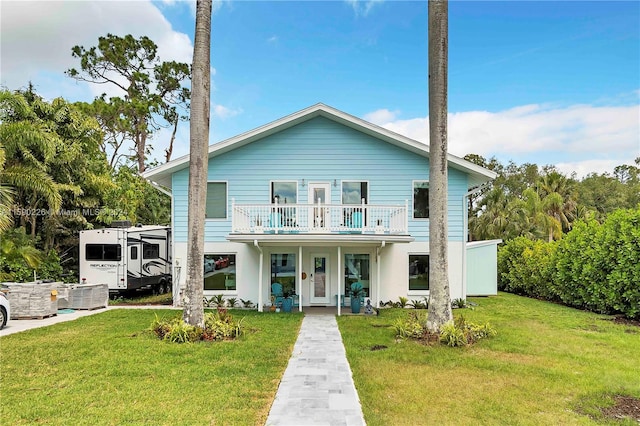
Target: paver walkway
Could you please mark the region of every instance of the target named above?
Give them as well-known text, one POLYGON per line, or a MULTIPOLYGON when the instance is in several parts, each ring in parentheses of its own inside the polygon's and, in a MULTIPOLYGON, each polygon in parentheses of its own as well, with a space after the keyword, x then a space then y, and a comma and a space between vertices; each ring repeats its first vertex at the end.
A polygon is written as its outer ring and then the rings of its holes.
POLYGON ((360 402, 354 384, 335 316, 326 315, 306 315, 303 320, 300 332, 278 390, 266 422, 266 426, 346 425, 365 425, 360 402))

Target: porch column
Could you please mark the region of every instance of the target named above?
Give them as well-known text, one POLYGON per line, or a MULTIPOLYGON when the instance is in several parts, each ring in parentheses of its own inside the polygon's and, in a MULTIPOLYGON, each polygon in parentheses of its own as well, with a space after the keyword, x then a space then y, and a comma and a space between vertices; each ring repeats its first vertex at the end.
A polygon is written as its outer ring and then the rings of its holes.
POLYGON ((301 275, 303 266, 302 257, 302 246, 299 246, 298 253, 298 275, 296 278, 295 282, 297 283, 296 288, 296 294, 298 294, 299 304, 299 312, 302 312, 302 293, 301 289, 302 285, 301 280, 302 282, 302 277, 301 275))
POLYGON ((254 246, 258 249, 259 253, 259 267, 258 288, 259 292, 258 297, 258 312, 263 312, 263 261, 264 257, 263 252, 261 248, 258 244, 257 240, 254 240, 254 246))
POLYGON ((337 305, 337 315, 341 317, 341 302, 340 297, 342 293, 341 289, 342 287, 341 283, 342 283, 341 263, 341 246, 337 246, 337 254, 338 258, 337 262, 338 276, 338 284, 337 305))
POLYGON ((380 247, 376 247, 377 275, 376 289, 375 308, 379 308, 380 300, 381 277, 380 273, 381 269, 381 252, 387 243, 383 240, 380 247))

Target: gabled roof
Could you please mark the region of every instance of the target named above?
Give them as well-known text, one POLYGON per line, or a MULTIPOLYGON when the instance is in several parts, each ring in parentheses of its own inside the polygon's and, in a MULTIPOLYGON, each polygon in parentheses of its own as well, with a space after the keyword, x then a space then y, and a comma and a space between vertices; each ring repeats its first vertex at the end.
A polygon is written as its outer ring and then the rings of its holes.
MULTIPOLYGON (((294 126, 317 117, 323 117, 420 155, 429 158, 429 146, 423 143, 399 134, 338 110, 322 103, 314 105, 249 131, 209 146, 208 155, 209 159, 219 155, 294 126)), ((167 188, 171 188, 171 175, 176 172, 187 167, 189 163, 189 155, 185 155, 153 169, 143 172, 142 176, 156 185, 167 188)), ((498 175, 494 172, 458 157, 448 154, 448 162, 451 167, 469 174, 469 189, 485 183, 495 178, 498 175)))

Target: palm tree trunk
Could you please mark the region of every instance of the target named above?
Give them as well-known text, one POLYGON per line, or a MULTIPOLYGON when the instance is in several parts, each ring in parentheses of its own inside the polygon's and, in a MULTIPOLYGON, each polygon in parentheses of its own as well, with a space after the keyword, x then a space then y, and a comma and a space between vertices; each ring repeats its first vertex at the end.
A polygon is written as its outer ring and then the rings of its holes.
POLYGON ((193 325, 204 326, 203 290, 204 282, 204 234, 208 165, 209 125, 210 121, 210 56, 212 0, 197 0, 193 63, 192 68, 192 94, 190 114, 190 158, 189 181, 188 210, 188 245, 186 285, 183 301, 184 305, 183 320, 187 323, 193 325))
POLYGON ((429 249, 430 253, 429 276, 430 295, 427 328, 433 332, 439 331, 441 326, 452 319, 448 274, 447 211, 447 111, 448 35, 448 0, 429 0, 428 5, 428 43, 429 81, 429 124, 430 128, 429 181, 429 249))

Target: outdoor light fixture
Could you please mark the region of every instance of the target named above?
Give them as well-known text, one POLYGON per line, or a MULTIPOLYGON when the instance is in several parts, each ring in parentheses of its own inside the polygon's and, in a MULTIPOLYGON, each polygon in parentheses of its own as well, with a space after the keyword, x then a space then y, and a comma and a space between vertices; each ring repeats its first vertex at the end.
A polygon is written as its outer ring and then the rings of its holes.
POLYGON ((306 184, 305 181, 304 177, 301 181, 301 186, 304 187, 305 187, 306 184))
POLYGON ((338 186, 337 179, 334 179, 333 184, 334 187, 337 187, 338 186))

